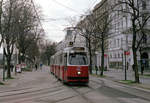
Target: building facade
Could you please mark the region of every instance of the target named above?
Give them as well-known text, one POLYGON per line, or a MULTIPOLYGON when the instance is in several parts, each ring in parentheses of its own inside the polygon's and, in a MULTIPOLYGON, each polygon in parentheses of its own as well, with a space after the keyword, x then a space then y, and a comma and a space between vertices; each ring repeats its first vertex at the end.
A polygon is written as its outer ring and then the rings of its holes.
MULTIPOLYGON (((132 43, 133 38, 132 31, 130 31, 132 27, 131 16, 129 13, 125 13, 122 11, 120 10, 126 10, 131 8, 126 5, 127 4, 122 4, 118 6, 115 6, 115 5, 119 3, 120 0, 102 0, 101 2, 97 4, 93 10, 93 12, 94 16, 100 18, 99 15, 99 14, 104 12, 107 10, 109 10, 109 15, 112 20, 111 23, 111 27, 109 30, 109 35, 107 39, 108 45, 107 49, 105 51, 105 66, 109 67, 110 68, 122 68, 126 67, 124 65, 126 64, 128 68, 131 68, 133 64, 133 60, 132 43)), ((141 60, 149 69, 150 65, 150 32, 148 32, 147 32, 144 38, 143 38, 137 53, 138 64, 139 66, 141 64, 141 60)), ((140 15, 146 13, 144 14, 150 15, 150 1, 148 0, 139 0, 140 15)), ((95 65, 100 66, 101 64, 101 51, 100 49, 95 52, 95 60, 94 58, 95 65)), ((145 26, 145 28, 149 31, 150 29, 150 20, 148 20, 145 26)), ((139 41, 142 34, 139 32, 137 35, 138 41, 139 41)), ((140 18, 143 20, 144 17, 140 18)), ((137 26, 138 28, 138 23, 137 26)))
MULTIPOLYGON (((117 6, 114 9, 114 5, 118 4, 120 0, 102 0, 101 2, 96 5, 92 11, 92 16, 94 16, 93 20, 94 19, 101 19, 101 14, 105 14, 106 10, 109 14, 110 19, 111 17, 111 26, 109 29, 107 40, 106 39, 108 45, 105 49, 104 60, 104 66, 108 68, 124 69, 126 63, 128 69, 131 69, 133 64, 133 60, 132 43, 133 37, 131 29, 132 27, 131 16, 129 13, 125 13, 120 10, 126 10, 130 8, 128 6, 124 4, 117 6)), ((148 20, 144 28, 145 29, 146 27, 146 35, 145 34, 143 38, 137 53, 138 65, 141 66, 141 61, 149 70, 150 64, 150 32, 147 32, 148 31, 150 31, 150 20, 148 20)), ((57 49, 59 50, 68 46, 69 42, 73 42, 74 46, 88 47, 86 38, 83 36, 79 35, 79 33, 74 29, 76 28, 67 28, 66 31, 67 31, 65 39, 61 42, 58 45, 57 49)), ((96 39, 92 38, 91 39, 92 43, 93 61, 93 66, 101 66, 101 58, 102 54, 101 52, 101 48, 96 48, 98 44, 101 41, 96 41, 96 39)), ((144 14, 146 11, 146 14, 150 15, 150 1, 148 0, 140 0, 140 14, 144 14)), ((90 15, 88 15, 80 21, 77 25, 77 27, 82 27, 83 31, 87 29, 87 31, 86 32, 94 27, 95 26, 91 26, 91 25, 88 19, 89 19, 90 15)), ((141 32, 137 32, 137 37, 140 41, 141 34, 142 36, 141 32)), ((97 21, 95 24, 97 25, 97 21)), ((90 33, 86 35, 88 36, 90 33)))
POLYGON ((60 42, 58 44, 56 48, 57 51, 64 50, 62 49, 66 48, 70 46, 77 47, 86 47, 86 45, 85 41, 86 41, 84 37, 80 35, 79 34, 75 29, 74 27, 69 27, 65 29, 66 34, 64 40, 63 40, 60 42))
MULTIPOLYGON (((132 44, 133 36, 131 31, 129 31, 132 27, 132 21, 131 23, 132 18, 130 14, 122 11, 120 13, 120 10, 125 10, 129 8, 126 4, 122 4, 122 5, 116 7, 114 11, 110 13, 111 17, 113 18, 112 21, 112 28, 110 29, 111 35, 110 35, 108 40, 109 44, 108 52, 109 58, 109 67, 112 68, 123 68, 126 62, 128 68, 131 68, 133 64, 133 59, 132 44)), ((142 64, 141 63, 141 59, 146 64, 145 66, 149 67, 150 65, 149 58, 150 60, 150 34, 149 32, 144 36, 146 36, 142 41, 140 44, 140 46, 137 53, 138 65, 142 64)), ((150 7, 150 1, 148 0, 141 0, 139 4, 140 15, 145 14, 143 13, 147 12, 146 14, 150 15, 150 11, 149 13, 150 7)), ((119 3, 118 0, 111 0, 111 5, 114 5, 119 3)), ((150 20, 148 20, 146 25, 145 26, 146 28, 150 30, 150 20)), ((137 41, 141 41, 138 39, 141 39, 141 31, 137 34, 137 41)), ((139 42, 136 42, 136 46, 138 43, 139 42)), ((133 12, 129 10, 127 10, 130 12, 133 12)), ((136 25, 138 26, 138 22, 136 25)), ((135 1, 136 3, 136 0, 135 1)))

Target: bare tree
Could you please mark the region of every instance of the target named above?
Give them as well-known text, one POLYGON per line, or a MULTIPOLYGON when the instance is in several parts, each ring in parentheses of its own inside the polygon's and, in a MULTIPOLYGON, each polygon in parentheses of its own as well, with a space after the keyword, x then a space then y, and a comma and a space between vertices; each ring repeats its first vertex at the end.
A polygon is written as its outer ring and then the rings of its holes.
POLYGON ((18 25, 17 31, 18 29, 17 42, 17 47, 19 50, 19 63, 24 62, 25 62, 26 52, 31 45, 31 43, 38 42, 38 41, 41 37, 42 35, 43 37, 42 31, 43 33, 42 29, 39 28, 39 18, 35 11, 33 6, 32 5, 31 7, 32 3, 28 3, 24 1, 19 3, 21 4, 19 5, 22 5, 20 9, 22 9, 22 11, 17 14, 18 21, 17 25, 18 25))
POLYGON ((11 61, 11 57, 12 57, 15 45, 19 49, 19 53, 22 53, 21 60, 24 61, 25 59, 25 54, 27 49, 31 44, 32 42, 33 44, 36 42, 43 36, 43 29, 40 28, 39 23, 39 16, 38 18, 34 11, 35 9, 32 4, 29 0, 24 0, 20 1, 16 0, 7 0, 3 3, 3 7, 0 8, 3 13, 2 12, 1 25, 1 32, 2 42, 7 45, 6 46, 4 49, 4 53, 6 57, 7 63, 7 77, 10 78, 11 78, 10 65, 11 61), (17 40, 17 44, 16 42, 17 40), (2 9, 3 8, 3 11, 2 9))
POLYGON ((90 72, 92 75, 92 63, 93 65, 92 60, 93 55, 91 54, 93 54, 92 43, 94 40, 94 38, 92 34, 93 34, 95 29, 95 25, 91 24, 92 23, 94 22, 91 22, 95 20, 93 19, 91 13, 89 13, 89 14, 82 17, 81 19, 84 19, 82 20, 77 24, 76 28, 79 34, 79 35, 83 36, 86 40, 86 46, 88 49, 90 62, 89 67, 90 72))
POLYGON ((41 59, 44 63, 49 65, 51 61, 50 62, 50 57, 56 53, 56 43, 49 41, 51 42, 46 42, 45 44, 41 44, 43 45, 43 50, 42 48, 43 51, 41 55, 41 59))
MULTIPOLYGON (((2 17, 3 9, 2 11, 3 5, 3 0, 1 0, 0 3, 0 34, 2 34, 2 17)), ((1 46, 3 39, 2 41, 3 36, 2 38, 3 35, 1 35, 0 47, 1 46)))
POLYGON ((96 16, 95 19, 93 24, 95 25, 95 29, 93 34, 94 38, 97 38, 98 39, 100 43, 99 42, 99 47, 101 51, 101 69, 100 67, 101 74, 99 75, 103 76, 103 72, 105 67, 104 66, 104 59, 105 51, 107 50, 108 46, 108 37, 110 33, 109 31, 111 27, 111 20, 112 22, 111 18, 112 19, 110 15, 109 14, 108 8, 107 10, 104 11, 106 12, 98 13, 100 14, 96 16))
MULTIPOLYGON (((40 54, 39 45, 38 46, 37 41, 33 40, 32 41, 30 45, 27 49, 25 55, 27 56, 25 58, 29 63, 34 64, 36 61, 37 63, 37 58, 40 58, 40 54), (34 49, 33 50, 33 48, 34 48, 34 49)), ((32 39, 28 39, 29 41, 32 39)))
POLYGON ((11 73, 10 66, 11 58, 13 53, 14 47, 16 40, 16 32, 15 28, 17 28, 13 25, 15 25, 15 20, 14 15, 15 17, 15 13, 17 10, 17 6, 15 1, 13 0, 10 0, 6 1, 4 6, 3 13, 2 29, 2 35, 1 33, 3 41, 6 45, 6 47, 4 49, 4 53, 6 57, 7 65, 7 77, 10 78, 11 78, 11 73))
POLYGON ((135 72, 135 82, 138 83, 140 82, 139 79, 138 67, 137 60, 137 53, 144 37, 147 33, 145 32, 149 31, 147 27, 146 27, 150 17, 150 14, 148 10, 145 10, 147 9, 145 8, 149 6, 146 6, 146 1, 144 0, 118 0, 117 4, 115 6, 115 11, 117 11, 121 12, 125 15, 129 17, 131 22, 132 23, 130 28, 124 32, 127 33, 131 33, 132 37, 132 43, 133 59, 134 63, 133 65, 133 69, 135 72), (118 9, 119 7, 117 6, 123 6, 119 9, 118 9))
POLYGON ((86 16, 83 20, 82 22, 81 20, 77 27, 82 29, 78 29, 80 30, 80 34, 85 37, 88 43, 88 47, 90 56, 91 57, 90 60, 91 64, 90 64, 91 66, 89 67, 92 67, 92 54, 94 54, 98 47, 99 48, 100 48, 102 54, 101 57, 101 66, 100 70, 101 72, 101 76, 103 76, 104 66, 104 58, 105 50, 106 50, 108 45, 107 41, 110 27, 111 22, 110 18, 109 13, 106 9, 105 12, 100 13, 99 12, 97 16, 95 12, 90 12, 88 16, 87 14, 86 16))

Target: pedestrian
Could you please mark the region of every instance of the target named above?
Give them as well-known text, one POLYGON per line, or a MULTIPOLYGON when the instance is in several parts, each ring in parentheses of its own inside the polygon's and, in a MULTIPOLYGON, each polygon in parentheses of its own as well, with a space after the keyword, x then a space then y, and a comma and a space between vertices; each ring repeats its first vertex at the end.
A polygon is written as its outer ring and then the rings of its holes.
POLYGON ((38 64, 35 64, 35 68, 37 72, 37 67, 38 69, 37 65, 38 64))
POLYGON ((43 64, 41 62, 40 64, 40 68, 42 71, 42 68, 43 64))
POLYGON ((143 75, 144 69, 144 64, 142 62, 141 69, 141 75, 143 75))
POLYGON ((104 71, 107 71, 107 66, 103 67, 105 68, 104 71))
POLYGON ((98 68, 95 64, 96 76, 97 74, 98 68))

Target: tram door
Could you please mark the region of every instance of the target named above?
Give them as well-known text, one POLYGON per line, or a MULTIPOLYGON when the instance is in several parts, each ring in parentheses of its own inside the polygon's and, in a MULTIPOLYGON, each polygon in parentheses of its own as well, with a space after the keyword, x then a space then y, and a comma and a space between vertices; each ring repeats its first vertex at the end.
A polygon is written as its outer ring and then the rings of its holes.
POLYGON ((67 54, 68 53, 64 54, 64 76, 63 74, 64 78, 64 81, 68 80, 67 79, 67 54))

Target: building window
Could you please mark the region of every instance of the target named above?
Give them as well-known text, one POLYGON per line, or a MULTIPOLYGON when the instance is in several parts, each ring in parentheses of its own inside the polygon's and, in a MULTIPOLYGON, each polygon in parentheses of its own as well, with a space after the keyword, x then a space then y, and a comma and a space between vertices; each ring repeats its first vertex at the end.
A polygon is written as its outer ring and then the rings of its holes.
POLYGON ((120 53, 120 58, 122 58, 122 53, 120 53))
POLYGON ((111 55, 112 58, 114 58, 113 52, 111 55))
POLYGON ((114 47, 116 47, 116 39, 114 39, 114 47))
POLYGON ((112 45, 111 43, 112 43, 110 40, 109 46, 111 49, 112 45))
POLYGON ((116 54, 114 52, 114 58, 116 58, 116 54))
POLYGON ((120 22, 118 22, 118 31, 120 31, 120 22))
POLYGON ((142 7, 144 11, 146 8, 146 1, 142 0, 142 7))
POLYGON ((118 58, 120 58, 120 53, 118 53, 118 58))
POLYGON ((121 38, 121 46, 123 46, 123 38, 121 38))
POLYGON ((122 20, 122 31, 123 29, 123 24, 124 22, 122 18, 122 20))
POLYGON ((128 26, 128 18, 126 16, 126 30, 128 26))
POLYGON ((112 54, 110 54, 110 58, 112 58, 112 54))
POLYGON ((120 45, 120 42, 118 38, 117 41, 118 39, 118 44, 117 42, 119 48, 120 45))

